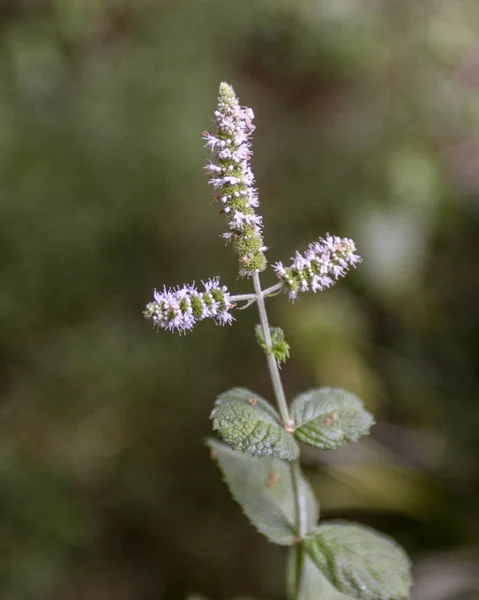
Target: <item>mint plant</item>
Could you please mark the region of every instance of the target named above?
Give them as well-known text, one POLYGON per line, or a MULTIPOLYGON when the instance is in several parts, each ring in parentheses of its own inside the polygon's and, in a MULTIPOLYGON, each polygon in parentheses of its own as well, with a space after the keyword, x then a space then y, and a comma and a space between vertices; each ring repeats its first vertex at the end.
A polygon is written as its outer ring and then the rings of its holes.
POLYGON ((256 304, 260 322, 255 331, 257 341, 264 350, 273 389, 276 407, 254 392, 240 387, 223 392, 218 396, 211 414, 213 428, 223 440, 209 439, 207 443, 233 496, 256 529, 273 543, 290 547, 287 565, 287 592, 290 600, 338 600, 352 598, 363 600, 402 600, 408 598, 411 584, 410 561, 402 548, 393 540, 362 525, 344 522, 319 522, 319 504, 300 467, 301 442, 324 451, 337 449, 368 434, 374 420, 359 398, 343 390, 324 387, 300 393, 288 406, 278 366, 288 358, 290 349, 281 328, 269 326, 265 300, 284 291, 292 302, 304 291, 320 292, 332 286, 361 260, 351 239, 328 235, 310 244, 304 253, 296 252, 289 265, 278 262, 271 266, 280 282, 263 290, 259 276, 267 267, 262 218, 256 211, 259 201, 250 164, 254 114, 250 108, 241 107, 232 86, 222 82, 214 118, 215 132, 202 134, 213 157, 205 169, 229 228, 223 236, 232 246, 237 257, 239 274, 252 280, 253 293, 232 295, 217 277, 204 282, 200 291, 194 284, 154 292, 153 301, 147 304, 144 315, 156 328, 181 332, 191 330, 197 322, 209 318, 222 325, 231 324, 234 319, 231 312, 256 304))

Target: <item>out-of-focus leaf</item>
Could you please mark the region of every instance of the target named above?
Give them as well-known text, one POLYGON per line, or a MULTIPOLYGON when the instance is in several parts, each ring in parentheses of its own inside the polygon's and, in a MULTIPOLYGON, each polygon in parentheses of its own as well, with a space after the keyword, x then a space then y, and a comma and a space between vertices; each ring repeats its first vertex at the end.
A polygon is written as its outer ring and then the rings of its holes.
POLYGON ((332 450, 337 449, 346 444, 357 440, 362 436, 368 434, 370 428, 374 422, 372 415, 365 410, 361 401, 354 395, 341 389, 327 388, 319 388, 307 392, 297 397, 293 403, 291 413, 295 423, 295 429, 294 434, 296 438, 303 442, 324 450, 332 450))
POLYGON ((360 600, 401 600, 409 598, 409 590, 412 583, 411 576, 411 563, 403 549, 392 539, 364 526, 352 524, 337 524, 320 525, 303 543, 312 560, 321 571, 339 591, 360 600))
POLYGON ((213 427, 230 446, 237 450, 248 452, 254 456, 274 456, 286 460, 293 460, 299 456, 299 448, 293 437, 279 424, 280 417, 273 407, 265 400, 249 390, 242 388, 234 388, 219 395, 211 415, 213 422, 213 427))
MULTIPOLYGON (((234 450, 210 438, 208 444, 224 476, 226 482, 234 498, 240 505, 246 515, 255 527, 272 542, 282 545, 294 545, 296 536, 294 523, 295 517, 295 508, 291 470, 288 463, 274 458, 267 457, 255 458, 248 454, 244 454, 234 450)), ((306 480, 302 479, 303 490, 306 500, 306 511, 307 515, 306 524, 308 532, 313 529, 318 519, 318 505, 311 489, 306 480)))
POLYGON ((286 574, 287 593, 290 600, 295 600, 296 572, 299 557, 302 569, 301 578, 301 587, 299 600, 331 600, 347 600, 352 597, 343 594, 334 588, 309 557, 302 546, 297 546, 289 550, 287 563, 286 574))

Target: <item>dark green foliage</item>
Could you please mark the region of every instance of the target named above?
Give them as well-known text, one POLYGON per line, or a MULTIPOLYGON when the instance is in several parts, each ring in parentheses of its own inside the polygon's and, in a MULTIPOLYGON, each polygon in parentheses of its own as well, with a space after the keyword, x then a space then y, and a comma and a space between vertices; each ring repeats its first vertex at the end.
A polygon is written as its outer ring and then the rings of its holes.
POLYGON ((254 456, 273 456, 287 460, 293 460, 299 456, 299 448, 293 437, 281 426, 279 414, 268 402, 254 393, 243 388, 235 388, 220 395, 216 401, 211 416, 213 427, 230 446, 237 450, 250 453, 254 456))
POLYGON ((356 441, 361 437, 368 434, 371 426, 374 422, 372 415, 365 410, 362 401, 352 394, 343 390, 330 388, 319 388, 302 394, 295 399, 291 408, 291 412, 295 425, 294 435, 298 440, 323 450, 332 450, 337 449, 350 442, 356 441))

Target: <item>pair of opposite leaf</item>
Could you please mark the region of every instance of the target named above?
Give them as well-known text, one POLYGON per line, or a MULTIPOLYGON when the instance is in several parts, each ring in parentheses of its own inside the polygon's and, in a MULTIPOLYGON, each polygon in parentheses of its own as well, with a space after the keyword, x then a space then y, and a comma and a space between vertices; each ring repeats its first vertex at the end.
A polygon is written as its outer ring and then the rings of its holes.
MULTIPOLYGON (((362 525, 342 522, 319 524, 319 507, 312 488, 304 477, 300 477, 301 495, 304 499, 305 523, 306 536, 302 540, 298 539, 295 524, 296 511, 292 475, 288 462, 270 456, 254 457, 249 453, 239 452, 211 438, 207 443, 223 475, 230 492, 254 527, 272 543, 290 547, 289 573, 295 571, 294 561, 297 551, 302 552, 303 568, 303 583, 302 600, 351 600, 404 600, 409 597, 409 590, 411 585, 410 562, 403 549, 392 539, 362 525)), ((296 595, 290 591, 289 595, 292 599, 296 595)))
POLYGON ((323 450, 335 450, 368 434, 374 422, 372 415, 365 410, 362 401, 354 395, 339 389, 321 388, 300 394, 293 402, 290 408, 290 414, 293 424, 290 430, 285 429, 275 408, 258 395, 244 388, 233 388, 219 396, 211 415, 213 426, 227 444, 236 450, 249 453, 256 457, 271 456, 290 461, 298 458, 300 453, 297 440, 323 450))
POLYGON ((356 396, 340 389, 324 388, 309 391, 298 396, 291 405, 289 413, 295 425, 289 433, 283 426, 276 410, 264 399, 243 388, 234 388, 218 397, 212 413, 213 425, 230 447, 213 440, 208 442, 233 496, 253 525, 273 543, 291 547, 292 557, 299 540, 305 566, 303 600, 316 600, 319 592, 324 600, 406 600, 411 584, 410 561, 402 548, 392 539, 361 525, 350 523, 330 523, 318 525, 319 508, 313 492, 307 481, 301 476, 302 496, 305 500, 306 526, 307 536, 302 540, 298 539, 295 524, 295 505, 291 471, 287 462, 299 457, 298 440, 323 450, 336 449, 367 434, 374 421, 356 396))

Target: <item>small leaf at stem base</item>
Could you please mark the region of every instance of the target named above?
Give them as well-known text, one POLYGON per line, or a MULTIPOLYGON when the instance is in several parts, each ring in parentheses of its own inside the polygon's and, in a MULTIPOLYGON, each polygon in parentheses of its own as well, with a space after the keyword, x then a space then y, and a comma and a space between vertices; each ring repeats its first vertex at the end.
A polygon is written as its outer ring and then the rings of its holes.
POLYGON ((284 331, 278 327, 269 327, 272 345, 269 347, 264 338, 262 326, 259 323, 255 328, 255 332, 257 340, 260 345, 267 353, 271 354, 276 358, 278 365, 282 362, 284 362, 290 357, 290 347, 284 338, 284 331))

